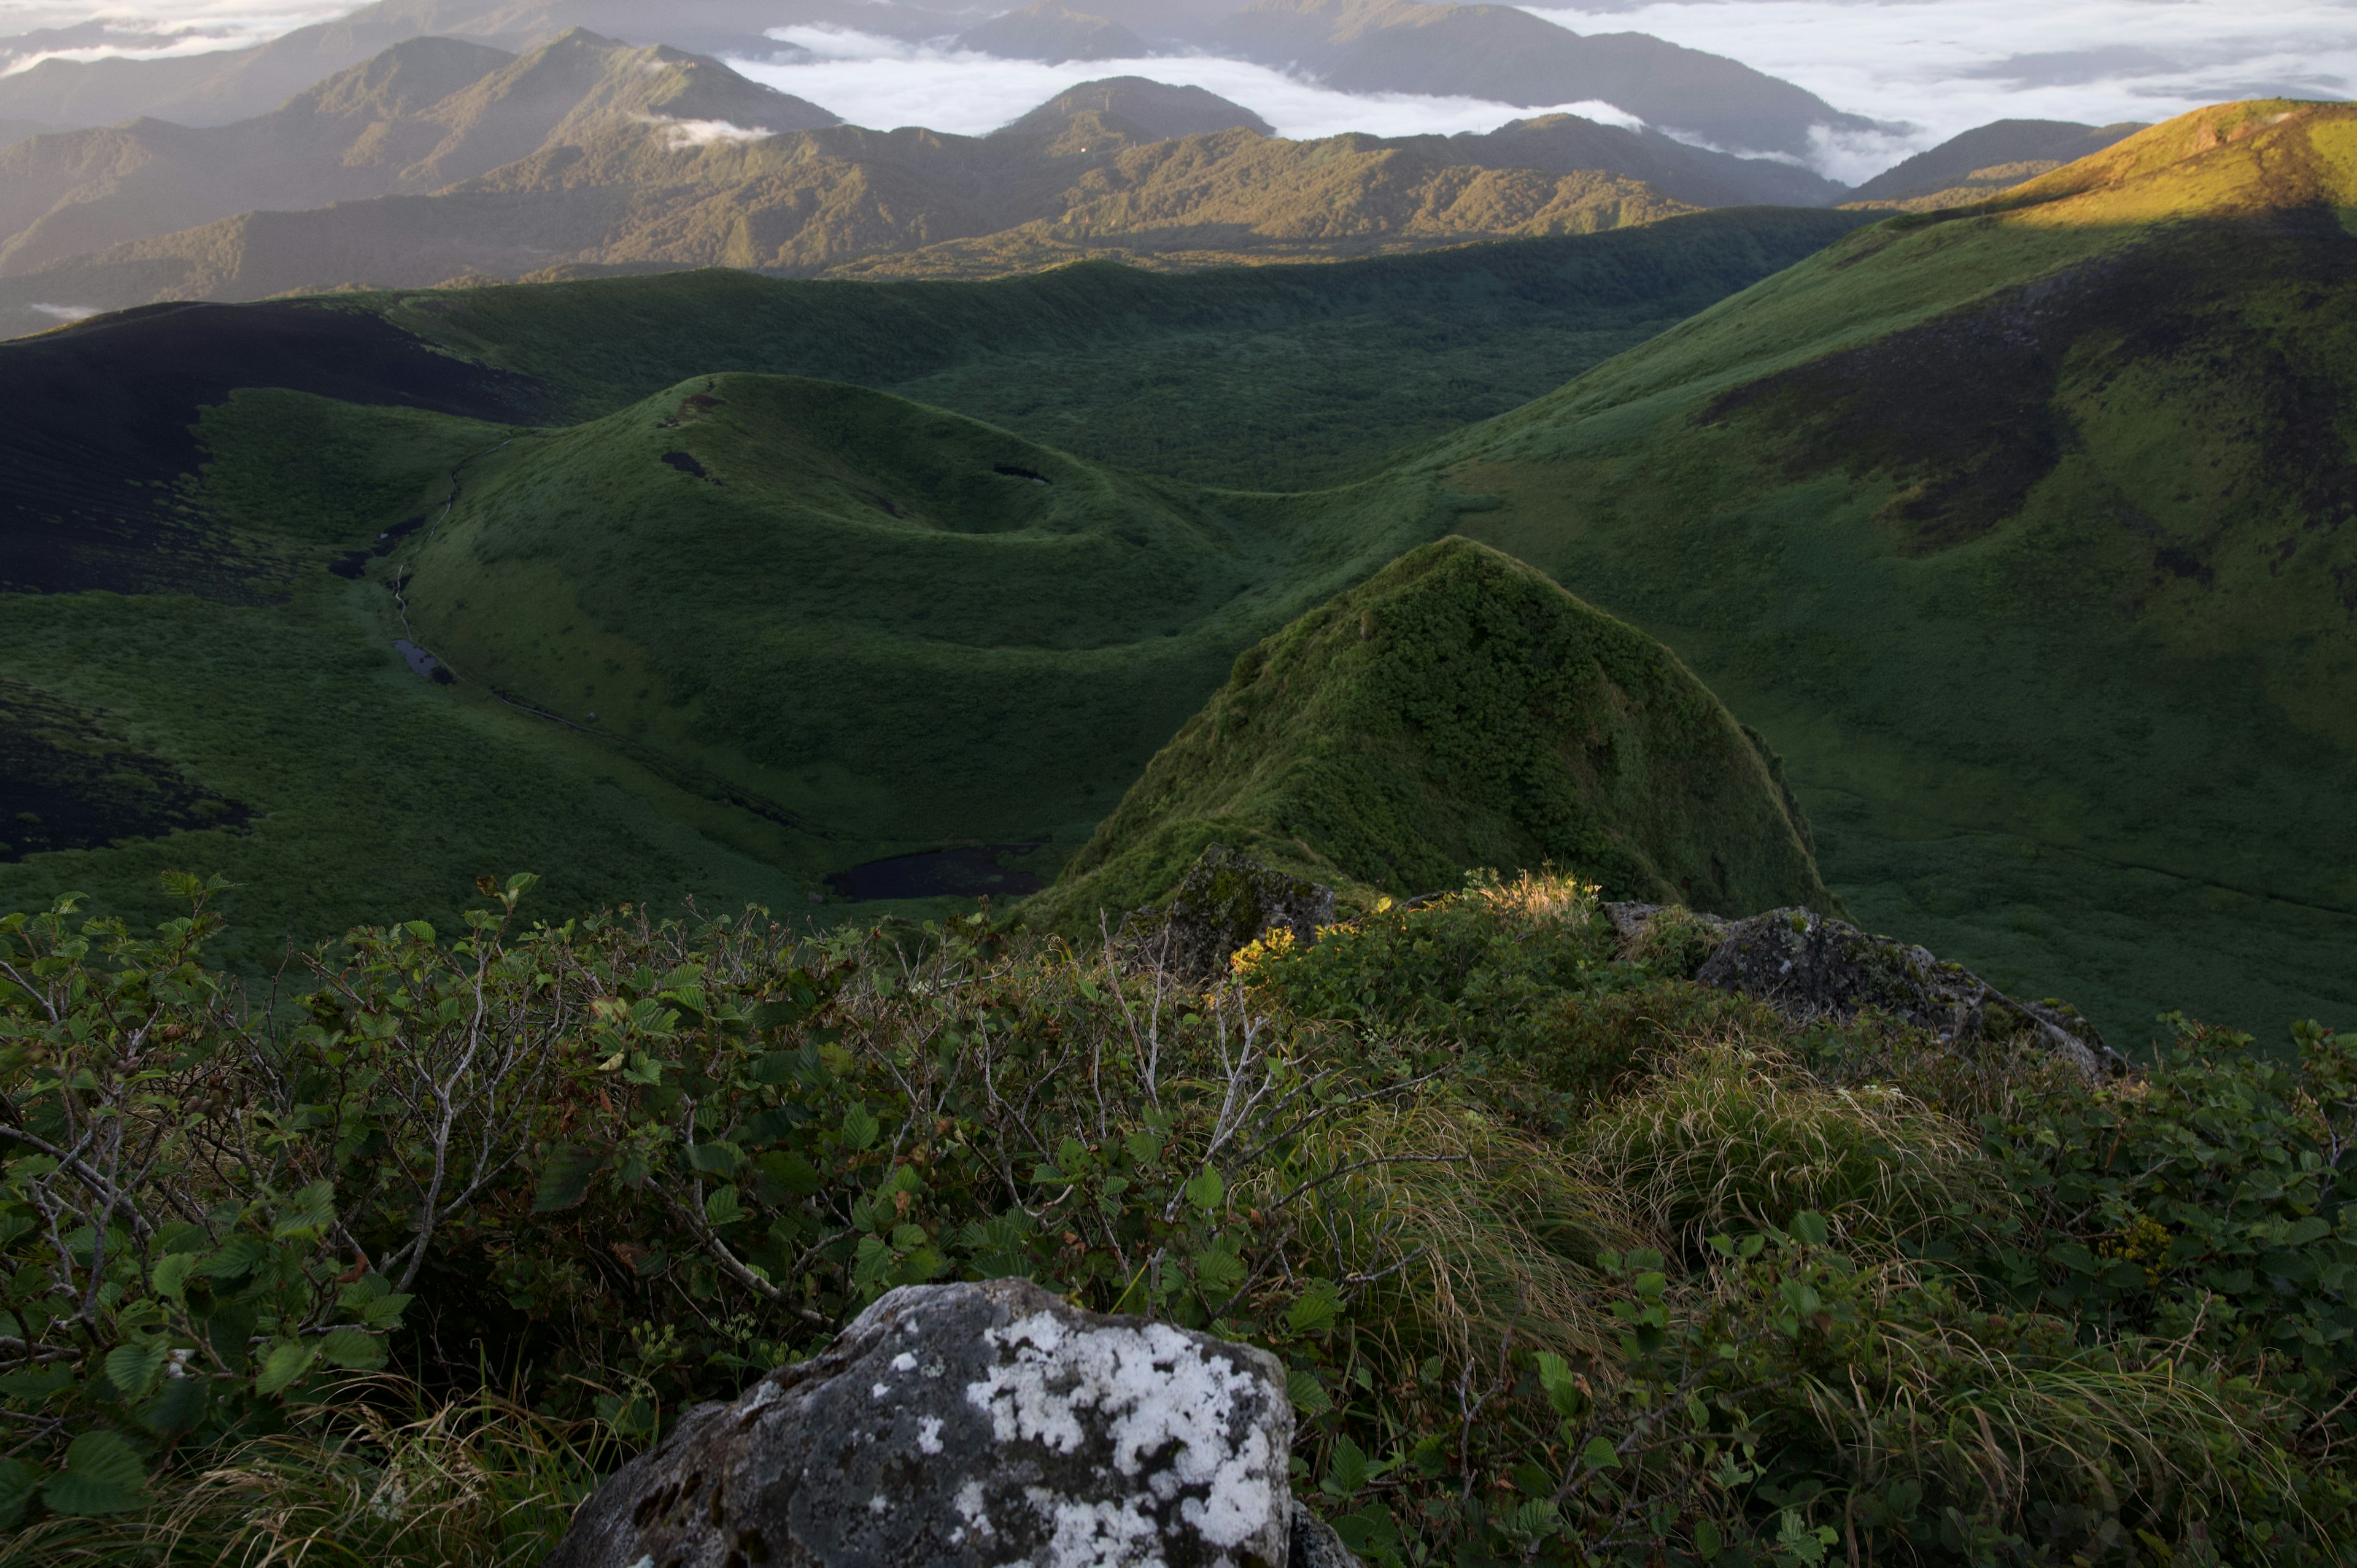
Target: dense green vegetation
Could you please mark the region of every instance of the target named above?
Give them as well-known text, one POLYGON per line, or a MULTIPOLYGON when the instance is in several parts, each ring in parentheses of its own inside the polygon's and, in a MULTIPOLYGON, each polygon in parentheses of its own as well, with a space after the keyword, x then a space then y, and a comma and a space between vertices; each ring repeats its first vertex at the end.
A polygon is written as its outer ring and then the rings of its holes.
POLYGON ((1785 757, 1829 882, 1867 924, 1916 939, 2007 985, 2068 995, 2116 1037, 2141 1047, 2155 1014, 2176 1005, 2246 1026, 2357 1001, 2342 955, 2357 937, 2357 844, 2344 807, 2352 776, 2348 449, 2352 296, 2343 284, 2352 237, 2335 218, 2357 195, 2357 117, 2343 106, 2261 102, 2209 111, 2157 127, 1981 207, 1899 219, 1867 230, 1412 466, 1501 502, 1459 524, 1669 644, 1785 757))
POLYGON ((1170 276, 1095 263, 987 285, 906 283, 882 286, 768 279, 730 272, 362 297, 394 322, 464 356, 535 377, 560 393, 547 417, 576 419, 608 413, 694 375, 733 371, 787 373, 866 385, 982 419, 1085 457, 1223 488, 1290 490, 1319 488, 1375 474, 1407 446, 1514 408, 1867 222, 1866 214, 1756 209, 1690 216, 1633 231, 1491 245, 1321 268, 1235 268, 1170 276))
POLYGON ((1749 1564, 2331 1563, 2357 1544, 2349 1147, 2357 1036, 2301 1026, 2296 1063, 2270 1065, 2244 1037, 2193 1027, 2142 1078, 2093 1086, 2053 1060, 1994 1043, 1963 1056, 1881 1019, 1792 1021, 1694 982, 1683 943, 1625 952, 1577 880, 1474 876, 1458 895, 1243 955, 1234 982, 1201 993, 1060 946, 1023 947, 983 921, 800 940, 761 914, 674 927, 624 913, 527 925, 528 878, 496 884, 455 932, 415 922, 353 933, 304 959, 305 1001, 273 1008, 204 964, 217 925, 190 878, 191 911, 150 934, 63 911, 0 921, 0 1401, 18 1438, 0 1468, 5 1564, 214 1563, 303 1552, 385 1564, 534 1562, 596 1476, 703 1399, 812 1349, 894 1283, 1025 1273, 1085 1306, 1139 1312, 1266 1345, 1287 1365, 1306 1492, 1373 1565, 1668 1560, 1749 1564))
POLYGON ((1538 572, 1458 537, 1421 547, 1239 656, 1227 685, 1160 752, 1049 890, 1025 906, 1026 922, 1082 934, 1168 896, 1211 843, 1336 888, 1355 904, 1448 889, 1466 866, 1579 865, 1608 897, 1743 914, 1781 907, 1836 908, 1809 858, 1807 833, 1758 744, 1664 648, 1582 605, 1538 572))
MULTIPOLYGON (((111 414, 110 432, 196 425, 205 467, 165 492, 105 482, 51 502, 63 512, 114 496, 169 495, 171 552, 132 532, 103 569, 9 601, 0 619, 0 674, 77 712, 83 731, 242 812, 233 825, 156 840, 146 815, 96 823, 68 850, 0 865, 0 900, 36 908, 69 886, 145 922, 163 917, 156 874, 167 866, 229 875, 230 961, 267 968, 284 943, 406 913, 447 925, 478 873, 529 861, 569 906, 699 897, 811 909, 821 875, 903 850, 992 841, 1049 877, 1248 644, 1450 521, 1440 491, 1347 490, 1292 502, 1103 470, 1065 452, 1267 488, 1336 481, 1376 470, 1393 440, 1491 414, 1846 231, 1851 214, 1709 214, 1653 231, 1318 268, 1158 277, 1101 265, 996 285, 836 285, 716 273, 355 300, 522 375, 461 405, 547 422, 533 429, 282 391, 191 392, 189 406, 111 414), (748 381, 749 397, 664 429, 705 385, 691 373, 765 366, 918 392, 1034 439, 845 388, 748 381), (428 626, 458 685, 420 680, 391 646, 428 626), (786 611, 829 680, 784 676, 786 611), (1059 631, 1076 566, 1104 597, 1059 631), (1014 533, 932 528, 986 503, 1014 533), (714 486, 661 460, 697 453, 714 486), (505 563, 476 584, 479 542, 505 563), (941 569, 967 585, 944 598, 929 579, 941 569), (582 729, 501 702, 495 686, 582 729), (1070 480, 1042 488, 1000 465, 1070 480)), ((234 320, 188 349, 218 386, 285 376, 275 350, 242 365, 234 320)), ((161 316, 0 349, 23 356, 172 329, 161 316)), ((6 768, 8 812, 52 811, 25 789, 87 768, 6 768)), ((168 344, 149 358, 143 387, 172 385, 168 344)), ((64 447, 32 426, 40 475, 64 447)), ((115 537, 86 520, 59 525, 76 541, 115 537)))

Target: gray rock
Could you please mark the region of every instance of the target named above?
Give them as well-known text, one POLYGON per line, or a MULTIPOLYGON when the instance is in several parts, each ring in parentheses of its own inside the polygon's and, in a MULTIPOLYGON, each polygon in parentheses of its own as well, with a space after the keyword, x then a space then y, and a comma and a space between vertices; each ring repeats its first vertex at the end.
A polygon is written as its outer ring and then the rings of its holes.
POLYGON ((1143 959, 1162 963, 1176 974, 1205 983, 1225 977, 1233 953, 1281 926, 1305 944, 1316 942, 1318 929, 1334 923, 1336 894, 1330 887, 1274 869, 1216 843, 1208 846, 1164 905, 1136 912, 1125 925, 1125 946, 1143 959))
POLYGON ((1359 1568, 1358 1561, 1334 1528, 1297 1499, 1291 1502, 1290 1561, 1286 1568, 1359 1568))
POLYGON ((2071 1061, 2090 1078, 2117 1076, 2127 1064, 2073 1008, 2060 1001, 2027 1002, 2008 996, 1957 964, 1943 961, 1925 949, 1863 932, 1855 927, 1801 908, 1788 908, 1728 925, 1724 940, 1695 976, 1698 982, 1760 999, 1801 1020, 1878 1008, 1925 1029, 1949 1044, 1967 1046, 2029 1036, 2071 1061))
POLYGON ((1028 1281, 899 1288, 876 1303, 817 1358, 771 1372, 735 1402, 694 1407, 669 1437, 609 1479, 583 1507, 544 1568, 1286 1568, 1291 1540, 1303 1531, 1286 1487, 1293 1420, 1281 1364, 1266 1353, 1155 1322, 1079 1312, 1028 1281))

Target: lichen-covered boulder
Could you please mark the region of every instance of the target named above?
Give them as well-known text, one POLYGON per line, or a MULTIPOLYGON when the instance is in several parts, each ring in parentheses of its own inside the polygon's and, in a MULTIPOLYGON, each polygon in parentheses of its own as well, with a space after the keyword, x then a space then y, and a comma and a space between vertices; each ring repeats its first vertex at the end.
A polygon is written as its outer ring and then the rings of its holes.
POLYGON ((1854 926, 1800 908, 1788 908, 1728 924, 1722 941, 1695 974, 1695 981, 1760 999, 1797 1018, 1851 1014, 1871 1007, 1890 1013, 1955 1046, 2032 1036, 2093 1078, 2117 1075, 2127 1065, 2075 1009, 2060 1001, 2025 1002, 2007 995, 1959 965, 1943 961, 1921 947, 1865 933, 1854 926))
POLYGON ((1282 1367, 1267 1353, 1156 1322, 1080 1312, 1026 1281, 897 1289, 872 1305, 822 1355, 769 1374, 735 1402, 693 1408, 671 1435, 609 1480, 583 1506, 547 1568, 1287 1568, 1293 1540, 1317 1522, 1298 1523, 1286 1481, 1293 1422, 1282 1367))
POLYGON ((1136 912, 1125 928, 1125 946, 1143 959, 1164 965, 1175 974, 1206 983, 1227 975, 1232 955, 1276 929, 1285 929, 1304 944, 1315 942, 1319 929, 1335 922, 1335 890, 1312 880, 1281 872, 1215 843, 1207 847, 1164 905, 1136 912))

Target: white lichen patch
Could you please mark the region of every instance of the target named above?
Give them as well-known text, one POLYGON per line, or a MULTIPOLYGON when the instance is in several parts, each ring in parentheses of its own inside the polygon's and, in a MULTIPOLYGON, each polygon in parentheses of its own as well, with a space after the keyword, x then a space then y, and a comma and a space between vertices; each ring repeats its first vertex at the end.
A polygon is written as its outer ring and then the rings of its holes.
POLYGON ((894 1358, 890 1365, 892 1369, 898 1372, 905 1373, 915 1369, 918 1365, 918 1358, 911 1352, 903 1352, 894 1358))
POLYGON ((1156 1522, 1138 1509, 1135 1499, 1084 1500, 1059 1495, 1040 1487, 1026 1490, 1026 1499, 1051 1529, 1050 1536, 1034 1561, 1037 1568, 1168 1568, 1160 1549, 1156 1522))
POLYGON ((940 1435, 944 1420, 937 1416, 929 1416, 920 1419, 919 1425, 918 1444, 920 1451, 927 1455, 938 1455, 944 1450, 940 1435))
MULTIPOLYGON (((984 1336, 1004 1359, 964 1391, 968 1402, 990 1416, 997 1443, 1029 1442, 1068 1455, 1090 1440, 1092 1427, 1120 1474, 1137 1477, 1150 1458, 1163 1466, 1144 1479, 1155 1497, 1167 1503, 1185 1488, 1208 1487, 1207 1498, 1185 1499, 1179 1516, 1209 1543, 1222 1550, 1247 1542, 1284 1516, 1282 1464, 1263 1422, 1237 1420, 1243 1409, 1276 1409, 1275 1391, 1228 1357, 1207 1353, 1197 1342, 1168 1325, 1074 1329, 1051 1314, 1039 1313, 984 1336)), ((1128 1523, 1090 1514, 1091 1539, 1125 1540, 1128 1523)), ((1146 1557, 1099 1556, 1088 1561, 1145 1563, 1146 1557)), ((1078 1510, 1113 1507, 1071 1500, 1078 1510)), ((1122 1519, 1144 1519, 1128 1502, 1122 1519)), ((1067 1521, 1056 1515, 1057 1536, 1063 1540, 1067 1521)), ((1083 1520, 1075 1512, 1070 1528, 1081 1531, 1083 1520)))

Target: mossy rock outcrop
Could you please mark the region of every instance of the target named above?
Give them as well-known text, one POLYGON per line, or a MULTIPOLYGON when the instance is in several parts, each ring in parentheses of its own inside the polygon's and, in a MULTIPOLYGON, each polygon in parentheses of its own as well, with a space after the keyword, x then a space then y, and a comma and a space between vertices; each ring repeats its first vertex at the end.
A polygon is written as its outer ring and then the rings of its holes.
POLYGON ((1664 646, 1577 599, 1543 574, 1491 548, 1454 536, 1418 549, 1241 655, 1229 682, 1158 755, 1056 884, 1025 906, 1031 925, 1077 932, 1167 897, 1214 842, 1276 870, 1336 887, 1346 908, 1382 895, 1410 896, 1453 888, 1471 868, 1566 867, 1600 883, 1608 897, 1679 904, 1731 916, 1792 904, 1838 907, 1818 876, 1805 826, 1768 751, 1664 646))

